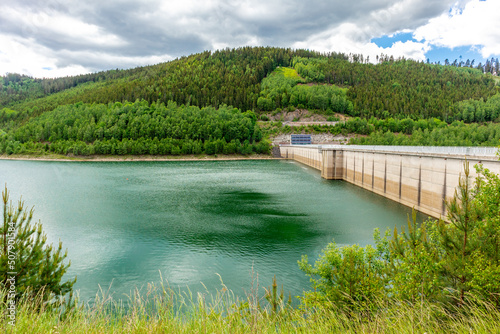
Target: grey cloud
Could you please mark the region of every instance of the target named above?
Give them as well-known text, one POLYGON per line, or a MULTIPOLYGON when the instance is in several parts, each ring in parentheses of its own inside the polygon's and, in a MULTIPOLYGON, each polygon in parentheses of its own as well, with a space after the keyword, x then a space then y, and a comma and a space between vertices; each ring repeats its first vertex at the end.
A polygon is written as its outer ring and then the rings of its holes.
MULTIPOLYGON (((348 22, 359 26, 359 31, 353 38, 368 40, 381 34, 390 34, 403 29, 413 29, 447 9, 455 0, 435 1, 424 1, 404 0, 400 1, 378 0, 360 0, 353 2, 342 0, 312 0, 308 1, 292 0, 256 0, 249 2, 254 10, 262 7, 264 15, 252 16, 242 10, 243 1, 219 0, 217 4, 204 12, 201 6, 193 11, 172 18, 159 10, 162 1, 142 1, 138 0, 112 1, 99 0, 73 1, 48 0, 44 1, 26 0, 16 0, 16 4, 1 4, 0 9, 10 6, 27 9, 50 16, 59 13, 68 15, 81 21, 100 27, 103 33, 113 34, 126 41, 126 45, 96 45, 89 42, 51 33, 35 25, 31 28, 17 24, 11 20, 0 20, 0 32, 33 39, 39 44, 50 49, 53 54, 58 57, 58 66, 80 65, 93 70, 108 69, 110 64, 99 63, 99 59, 79 59, 77 55, 83 52, 105 53, 114 59, 121 56, 125 58, 170 55, 175 57, 212 49, 217 45, 241 46, 254 37, 262 44, 287 47, 348 22), (395 14, 390 12, 381 20, 377 20, 377 13, 382 13, 396 3, 402 3, 402 10, 395 14)), ((123 64, 128 66, 128 60, 123 64)))
POLYGON ((429 1, 411 0, 407 2, 407 6, 398 11, 395 11, 394 15, 390 16, 389 20, 382 22, 378 22, 378 24, 382 30, 393 30, 394 32, 403 29, 410 29, 412 30, 428 22, 429 19, 439 15, 451 7, 454 1, 429 1))
POLYGON ((78 64, 86 68, 91 72, 97 72, 103 70, 113 69, 118 68, 124 69, 129 68, 133 68, 138 66, 145 65, 131 59, 123 57, 119 58, 109 58, 103 57, 99 54, 95 54, 81 53, 80 52, 72 53, 62 52, 57 54, 58 58, 56 65, 57 67, 62 68, 78 64))
POLYGON ((9 5, 10 6, 2 5, 2 7, 15 7, 29 9, 33 10, 40 13, 44 12, 57 11, 67 11, 67 2, 60 0, 18 0, 10 2, 9 5))

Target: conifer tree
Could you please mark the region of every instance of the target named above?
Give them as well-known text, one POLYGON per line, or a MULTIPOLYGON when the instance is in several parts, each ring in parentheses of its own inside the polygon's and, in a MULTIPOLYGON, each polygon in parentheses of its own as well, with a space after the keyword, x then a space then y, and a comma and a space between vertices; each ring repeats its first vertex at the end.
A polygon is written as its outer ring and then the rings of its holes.
POLYGON ((3 223, 0 227, 0 288, 5 289, 11 294, 10 299, 14 296, 10 293, 15 290, 15 300, 22 298, 27 299, 40 298, 42 302, 50 302, 55 298, 62 297, 71 292, 76 279, 61 282, 70 264, 63 263, 68 253, 62 251, 62 242, 56 247, 47 244, 47 236, 43 233, 41 223, 32 223, 34 209, 27 210, 23 201, 19 200, 16 208, 9 199, 9 193, 6 186, 2 193, 3 207, 3 223))
MULTIPOLYGON (((442 260, 439 257, 439 247, 432 238, 433 225, 436 222, 431 220, 426 221, 421 224, 417 224, 416 211, 412 211, 412 219, 408 218, 408 234, 403 228, 400 234, 395 227, 394 234, 392 239, 389 243, 390 256, 389 275, 392 281, 392 291, 395 297, 404 300, 408 300, 414 302, 420 299, 424 299, 433 300, 440 299, 443 286, 440 277, 442 260), (432 234, 428 235, 427 230, 429 226, 432 234)), ((383 240, 379 238, 375 238, 378 245, 383 245, 383 240)))
POLYGON ((480 247, 474 251, 472 261, 468 265, 468 270, 473 273, 472 278, 468 284, 475 294, 480 296, 495 303, 497 307, 500 307, 500 176, 491 172, 481 165, 476 167, 479 176, 476 181, 480 190, 474 199, 476 206, 480 208, 479 212, 481 224, 478 228, 477 234, 480 247))
POLYGON ((478 208, 475 204, 474 197, 478 190, 474 188, 474 183, 470 179, 469 161, 464 162, 464 176, 459 178, 459 184, 452 199, 447 204, 447 214, 450 224, 447 224, 442 221, 439 222, 439 233, 442 239, 442 246, 445 252, 444 273, 451 281, 452 285, 459 293, 459 305, 464 304, 465 293, 469 288, 469 282, 473 276, 473 272, 468 269, 468 265, 472 260, 472 255, 475 249, 480 248, 479 239, 477 235, 479 225, 478 214, 478 208))

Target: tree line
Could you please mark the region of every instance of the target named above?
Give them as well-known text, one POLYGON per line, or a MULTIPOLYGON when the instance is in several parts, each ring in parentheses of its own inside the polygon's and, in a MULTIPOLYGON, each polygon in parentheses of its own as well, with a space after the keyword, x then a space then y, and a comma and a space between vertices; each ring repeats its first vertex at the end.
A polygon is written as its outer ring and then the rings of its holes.
POLYGON ((419 129, 415 131, 410 135, 379 130, 373 132, 368 136, 358 136, 350 140, 349 144, 364 145, 386 145, 419 146, 488 146, 490 147, 499 146, 500 142, 500 124, 489 123, 485 125, 475 124, 469 125, 457 122, 442 128, 427 129, 423 130, 419 129))
POLYGON ((358 145, 389 145, 412 146, 500 146, 500 124, 491 122, 485 123, 476 123, 468 124, 462 121, 455 121, 449 124, 436 118, 415 120, 410 118, 400 119, 389 118, 385 119, 352 117, 346 121, 339 122, 334 125, 311 125, 291 126, 278 121, 261 123, 262 130, 265 136, 275 136, 282 133, 287 134, 296 133, 294 134, 307 133, 312 134, 329 133, 333 135, 357 135, 350 138, 348 143, 358 145))
POLYGON ((388 61, 376 65, 344 61, 338 59, 314 58, 295 58, 291 64, 306 81, 333 84, 343 87, 348 87, 347 98, 354 104, 351 116, 387 118, 391 117, 402 118, 409 117, 415 119, 437 117, 450 123, 460 117, 452 107, 457 102, 470 99, 477 100, 482 99, 486 101, 500 90, 493 76, 484 75, 480 70, 463 67, 432 65, 410 60, 388 61))
POLYGON ((166 105, 160 102, 150 104, 146 101, 136 101, 135 103, 85 104, 81 102, 59 107, 52 111, 31 119, 25 124, 2 135, 0 141, 0 153, 13 154, 49 152, 80 155, 103 154, 121 155, 130 154, 174 155, 179 154, 234 154, 269 153, 270 145, 262 136, 262 132, 256 123, 257 119, 256 115, 250 111, 243 113, 238 109, 226 106, 216 109, 212 107, 199 108, 194 106, 179 106, 174 102, 170 102, 166 105))
POLYGON ((56 78, 35 78, 25 75, 14 73, 8 73, 4 76, 0 76, 0 106, 10 106, 20 101, 31 100, 39 98, 68 89, 72 88, 84 83, 91 82, 100 82, 124 77, 133 75, 141 70, 140 66, 139 68, 124 70, 119 69, 79 75, 56 78))

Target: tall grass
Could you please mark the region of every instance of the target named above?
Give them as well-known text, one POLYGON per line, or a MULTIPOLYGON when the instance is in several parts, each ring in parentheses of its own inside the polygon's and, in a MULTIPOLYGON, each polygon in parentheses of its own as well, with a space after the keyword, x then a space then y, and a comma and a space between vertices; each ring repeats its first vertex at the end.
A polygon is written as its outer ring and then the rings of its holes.
MULTIPOLYGON (((344 309, 330 305, 311 306, 302 304, 297 308, 292 308, 280 298, 278 305, 268 303, 264 297, 259 297, 258 288, 252 287, 245 299, 239 299, 224 286, 214 294, 205 293, 194 296, 189 292, 174 291, 163 284, 155 285, 149 284, 145 291, 135 291, 126 302, 117 301, 102 291, 91 305, 74 307, 63 314, 64 307, 51 307, 40 304, 40 300, 34 299, 29 300, 21 299, 17 304, 16 325, 10 326, 6 317, 2 319, 0 331, 4 333, 232 333, 417 333, 500 333, 500 311, 492 305, 476 300, 471 300, 463 306, 458 308, 423 301, 416 304, 383 300, 373 305, 377 311, 363 312, 344 309)), ((7 305, 2 301, 0 308, 5 315, 7 305)), ((1 300, 5 301, 5 291, 0 291, 1 300)))

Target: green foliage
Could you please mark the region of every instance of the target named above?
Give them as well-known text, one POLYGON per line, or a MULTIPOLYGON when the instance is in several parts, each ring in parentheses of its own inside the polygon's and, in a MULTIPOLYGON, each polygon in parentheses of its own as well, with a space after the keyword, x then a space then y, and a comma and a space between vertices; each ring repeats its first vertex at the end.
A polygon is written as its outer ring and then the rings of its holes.
POLYGON ((472 276, 467 284, 468 289, 473 290, 483 298, 494 301, 499 308, 500 306, 500 197, 500 177, 481 166, 475 166, 479 176, 476 180, 476 186, 477 190, 473 199, 472 207, 473 206, 480 222, 475 228, 473 237, 477 239, 476 243, 480 247, 473 248, 469 258, 471 259, 466 265, 465 272, 471 272, 472 276))
POLYGON ((273 72, 279 73, 285 77, 285 78, 289 78, 299 80, 301 80, 300 77, 295 69, 288 67, 279 67, 273 72))
POLYGON ((441 259, 441 255, 435 245, 435 235, 433 241, 432 232, 436 230, 434 221, 429 221, 423 222, 419 227, 416 221, 416 212, 413 211, 412 220, 408 219, 408 233, 403 230, 399 235, 396 227, 392 238, 388 247, 384 247, 388 242, 379 238, 375 238, 378 246, 384 248, 389 251, 387 256, 389 275, 392 285, 391 291, 395 299, 416 302, 422 299, 435 301, 440 299, 443 291, 443 283, 441 277, 442 268, 441 259), (431 235, 426 234, 428 229, 431 230, 431 235))
POLYGON ((32 100, 61 91, 72 88, 85 83, 92 82, 92 83, 120 78, 133 73, 136 69, 124 71, 119 69, 75 76, 69 76, 58 78, 38 79, 27 76, 14 73, 9 73, 0 78, 0 106, 8 106, 24 100, 32 100))
MULTIPOLYGON (((296 56, 319 56, 318 53, 308 51, 266 47, 242 47, 244 48, 220 50, 213 52, 208 51, 160 64, 119 71, 115 70, 73 77, 54 79, 26 79, 37 82, 37 93, 13 98, 9 100, 0 98, 0 107, 7 106, 21 113, 16 119, 20 120, 52 110, 58 106, 76 103, 81 101, 85 103, 103 103, 145 100, 150 103, 174 101, 179 104, 190 105, 201 107, 210 106, 217 107, 223 104, 232 105, 243 110, 255 109, 262 79, 279 66, 289 66, 291 59, 296 56)), ((13 95, 16 91, 5 88, 6 94, 13 95)), ((0 125, 6 121, 0 117, 0 125)))
POLYGON ((462 120, 467 123, 478 122, 486 122, 491 121, 500 122, 500 94, 496 94, 485 101, 484 99, 476 100, 471 99, 458 102, 452 108, 452 112, 456 115, 454 119, 462 120))
POLYGON ((327 121, 331 122, 335 122, 341 120, 337 117, 333 116, 329 116, 327 119, 327 121))
MULTIPOLYGON (((380 306, 371 312, 358 312, 351 309, 327 308, 320 305, 303 305, 299 308, 285 307, 282 312, 276 312, 259 306, 261 300, 254 294, 250 294, 245 298, 239 300, 225 287, 216 293, 205 293, 195 296, 170 289, 166 285, 159 287, 149 283, 144 294, 135 292, 125 305, 109 296, 97 296, 95 302, 87 307, 76 309, 62 320, 58 313, 46 308, 37 311, 37 305, 30 301, 21 301, 18 306, 16 324, 12 327, 4 316, 0 325, 9 333, 72 333, 76 334, 131 333, 229 333, 234 334, 261 333, 371 333, 496 333, 500 327, 500 311, 492 305, 484 302, 469 303, 458 309, 441 304, 424 301, 414 304, 380 300, 375 303, 380 306)), ((0 311, 4 312, 6 308, 0 302, 0 311)), ((0 289, 0 297, 6 292, 0 289)))
POLYGON ((280 308, 279 310, 282 314, 286 312, 286 309, 291 307, 291 294, 289 294, 287 303, 285 301, 283 285, 282 285, 280 290, 280 294, 278 296, 278 286, 276 276, 273 277, 271 288, 264 288, 265 292, 265 298, 268 302, 271 307, 272 312, 276 315, 278 312, 278 308, 280 308))
POLYGON ((325 111, 328 109, 331 112, 350 113, 353 104, 346 100, 346 90, 332 85, 305 85, 306 81, 299 77, 294 69, 280 67, 262 81, 260 96, 257 101, 257 106, 260 110, 269 111, 279 108, 286 108, 292 106, 296 108, 300 106, 307 108, 325 111))
POLYGON ((391 239, 388 230, 382 239, 377 230, 374 235, 376 248, 369 245, 365 247, 351 246, 338 247, 335 243, 331 243, 325 248, 313 267, 305 255, 299 263, 299 267, 311 278, 315 292, 306 293, 302 301, 307 304, 318 304, 329 308, 332 304, 342 308, 347 307, 362 310, 368 305, 373 306, 373 301, 381 299, 415 303, 424 301, 437 302, 463 307, 470 301, 476 302, 481 299, 500 308, 500 227, 499 220, 500 198, 500 178, 481 167, 477 167, 479 175, 474 185, 470 177, 468 164, 465 165, 465 175, 461 178, 454 197, 447 204, 447 218, 449 222, 428 220, 419 226, 415 220, 415 213, 412 220, 408 219, 408 233, 403 229, 399 234, 396 228, 391 239))
POLYGON ((328 59, 313 59, 297 57, 293 59, 294 67, 300 76, 304 77, 308 82, 323 82, 325 79, 325 74, 321 67, 328 63, 328 59))
MULTIPOLYGON (((475 274, 467 268, 467 264, 470 264, 472 260, 471 256, 474 251, 481 248, 480 241, 477 235, 478 227, 482 223, 478 218, 478 208, 475 201, 473 200, 479 189, 473 189, 473 185, 470 176, 469 163, 465 162, 465 176, 460 177, 459 184, 456 190, 453 199, 447 203, 448 218, 450 222, 450 225, 442 221, 438 222, 440 241, 440 245, 444 253, 445 260, 443 264, 445 275, 451 282, 453 288, 459 291, 460 295, 460 303, 464 303, 465 292, 468 290, 470 278, 475 274)), ((479 181, 476 186, 480 185, 479 181)))
POLYGON ((62 283, 63 277, 71 263, 63 264, 68 252, 62 252, 62 242, 56 247, 46 244, 47 237, 43 232, 41 223, 32 224, 33 209, 27 210, 23 201, 19 201, 16 208, 9 200, 9 193, 6 187, 2 193, 3 207, 3 224, 0 229, 0 288, 12 291, 10 287, 15 287, 15 300, 18 301, 22 298, 26 300, 33 300, 38 297, 43 303, 50 302, 55 298, 63 297, 67 294, 71 294, 76 278, 62 283))
POLYGON ((450 107, 460 101, 471 99, 476 100, 486 100, 498 92, 493 77, 484 75, 481 71, 468 68, 458 68, 450 66, 431 65, 409 60, 387 61, 376 65, 355 61, 348 61, 337 58, 294 58, 292 63, 300 76, 309 81, 326 83, 341 86, 348 86, 347 97, 353 104, 353 110, 350 114, 354 116, 387 118, 390 116, 398 118, 409 117, 413 119, 436 117, 449 122, 462 119, 460 111, 450 107))
POLYGON ((369 245, 365 247, 359 247, 358 245, 339 247, 334 243, 330 243, 323 251, 319 258, 315 263, 314 267, 308 263, 308 257, 304 255, 298 263, 300 269, 304 271, 311 279, 315 293, 310 293, 309 298, 315 298, 324 299, 339 305, 355 305, 358 307, 361 305, 367 306, 375 300, 385 295, 385 288, 386 284, 385 280, 384 263, 380 258, 378 251, 369 245))
POLYGON ((262 130, 256 125, 257 117, 252 111, 242 113, 237 109, 222 105, 218 110, 212 107, 200 108, 193 106, 178 106, 173 101, 166 105, 159 103, 149 104, 145 101, 138 101, 134 103, 92 104, 78 103, 61 107, 31 119, 25 124, 0 138, 0 153, 15 154, 38 152, 50 152, 66 155, 124 155, 128 154, 139 155, 146 154, 159 155, 200 154, 216 154, 226 152, 244 154, 250 154, 254 152, 266 154, 270 149, 270 143, 263 140, 262 130))
POLYGON ((476 124, 465 124, 460 121, 456 121, 449 125, 436 119, 423 119, 416 121, 410 119, 396 120, 392 119, 382 120, 378 120, 373 118, 366 120, 356 118, 343 123, 339 124, 333 129, 333 133, 340 133, 344 128, 350 133, 356 133, 369 136, 353 138, 350 143, 360 145, 376 145, 431 146, 497 146, 500 141, 500 124, 496 123, 476 124))

